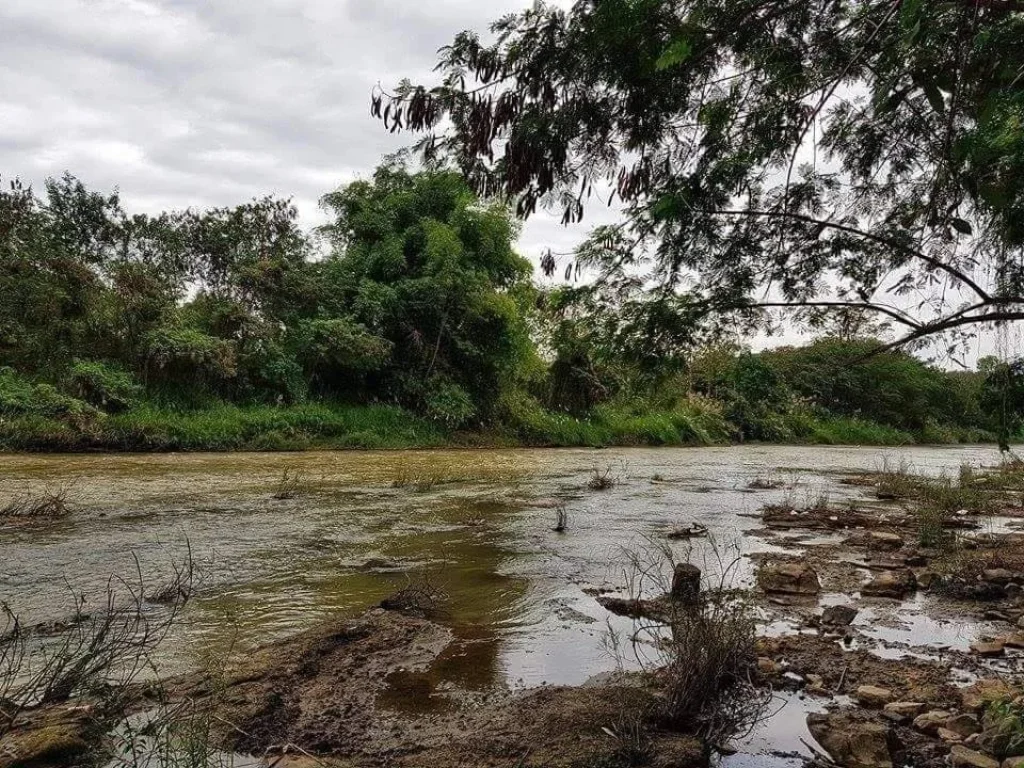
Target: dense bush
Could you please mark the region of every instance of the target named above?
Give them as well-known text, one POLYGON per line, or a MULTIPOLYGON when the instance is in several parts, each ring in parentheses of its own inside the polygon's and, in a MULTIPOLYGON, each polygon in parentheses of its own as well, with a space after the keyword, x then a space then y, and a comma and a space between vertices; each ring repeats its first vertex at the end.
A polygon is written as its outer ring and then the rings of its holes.
POLYGON ((69 372, 68 385, 72 394, 98 408, 113 413, 125 411, 137 403, 143 389, 127 371, 100 362, 90 361, 76 361, 69 372))
POLYGON ((0 414, 6 417, 17 416, 34 416, 57 417, 81 415, 90 413, 93 409, 85 402, 61 393, 52 385, 44 383, 34 383, 21 376, 10 367, 0 368, 0 414))
POLYGON ((478 201, 460 174, 444 171, 411 172, 393 162, 322 199, 330 222, 320 230, 322 249, 299 228, 294 206, 269 197, 231 208, 128 216, 116 196, 92 193, 71 176, 47 183, 43 200, 17 184, 0 193, 0 362, 0 446, 43 449, 167 449, 435 444, 457 433, 459 439, 539 445, 666 445, 737 440, 887 443, 1009 438, 1024 426, 1021 363, 984 361, 984 371, 949 373, 900 351, 882 351, 873 339, 832 338, 758 354, 722 341, 744 328, 710 328, 703 309, 674 294, 653 296, 627 261, 592 283, 541 291, 531 280, 531 266, 513 250, 518 228, 508 209, 478 201), (398 418, 414 425, 407 434, 395 426, 398 418))

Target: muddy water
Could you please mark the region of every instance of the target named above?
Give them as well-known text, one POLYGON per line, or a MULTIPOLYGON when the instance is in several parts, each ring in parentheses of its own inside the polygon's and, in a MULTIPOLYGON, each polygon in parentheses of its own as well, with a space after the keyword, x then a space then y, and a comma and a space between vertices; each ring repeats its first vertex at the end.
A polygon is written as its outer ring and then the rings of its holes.
MULTIPOLYGON (((198 592, 156 660, 165 672, 195 668, 314 625, 326 617, 357 613, 424 575, 450 595, 447 620, 460 639, 427 675, 394 680, 394 706, 416 707, 452 686, 481 692, 498 686, 581 682, 616 665, 607 649, 608 615, 593 599, 594 590, 624 587, 624 551, 639 549, 671 528, 698 520, 713 532, 718 552, 702 541, 689 556, 711 571, 737 554, 772 550, 770 545, 745 532, 758 526, 750 517, 765 503, 829 496, 832 503, 858 497, 863 490, 838 483, 844 472, 876 469, 903 461, 922 473, 956 472, 961 464, 995 464, 999 454, 991 447, 899 449, 754 446, 682 449, 371 452, 279 454, 0 456, 0 500, 64 486, 75 511, 60 521, 0 525, 0 597, 30 622, 58 620, 67 615, 71 591, 98 600, 112 575, 143 580, 155 589, 190 546, 201 573, 198 592), (273 499, 285 472, 299 478, 293 499, 273 499), (756 492, 747 488, 756 477, 783 480, 791 488, 756 492), (617 484, 599 492, 586 487, 594 471, 611 474, 617 484), (567 532, 554 533, 555 506, 563 503, 570 519, 567 532)), ((914 645, 931 634, 954 646, 970 641, 969 631, 937 626, 910 605, 910 622, 879 638, 914 645)), ((750 580, 750 565, 743 558, 728 576, 739 582, 750 580)))

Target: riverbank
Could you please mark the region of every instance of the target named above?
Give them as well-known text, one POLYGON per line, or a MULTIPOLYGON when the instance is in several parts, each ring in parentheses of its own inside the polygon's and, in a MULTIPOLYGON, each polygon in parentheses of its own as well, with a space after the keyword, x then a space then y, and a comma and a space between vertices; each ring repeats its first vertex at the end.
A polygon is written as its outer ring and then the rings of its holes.
MULTIPOLYGON (((31 414, 0 418, 0 450, 10 452, 119 452, 278 451, 463 447, 596 447, 718 445, 741 442, 742 431, 711 404, 687 402, 668 412, 620 408, 599 408, 587 419, 536 409, 510 415, 499 423, 455 431, 394 406, 372 405, 305 404, 288 406, 245 406, 223 405, 197 410, 177 410, 148 406, 117 414, 89 412, 54 415, 31 414)), ((887 446, 992 442, 995 436, 981 429, 969 430, 938 425, 913 433, 865 420, 807 412, 771 415, 761 442, 777 443, 887 446)))

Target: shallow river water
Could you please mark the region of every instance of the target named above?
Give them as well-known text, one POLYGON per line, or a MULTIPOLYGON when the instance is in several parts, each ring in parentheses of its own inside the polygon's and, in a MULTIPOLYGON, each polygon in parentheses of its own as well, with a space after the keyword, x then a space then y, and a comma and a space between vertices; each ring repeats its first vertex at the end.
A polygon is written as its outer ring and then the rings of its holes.
MULTIPOLYGON (((864 489, 838 483, 843 474, 905 462, 921 473, 956 473, 961 464, 993 465, 1000 457, 990 446, 907 448, 741 446, 716 448, 581 450, 525 450, 66 456, 0 455, 0 506, 11 497, 64 487, 74 513, 58 521, 0 525, 0 597, 27 622, 60 620, 70 611, 72 591, 93 600, 101 598, 112 575, 135 580, 136 559, 147 584, 159 585, 190 546, 200 572, 198 591, 155 660, 165 673, 187 670, 312 626, 328 617, 358 613, 424 575, 450 595, 448 617, 459 639, 428 674, 430 691, 452 686, 481 691, 504 686, 579 683, 617 664, 608 650, 609 617, 592 596, 599 589, 621 590, 626 584, 627 552, 642 550, 668 530, 695 520, 710 528, 719 555, 702 539, 692 557, 714 572, 717 560, 773 548, 747 531, 759 526, 751 517, 766 503, 828 496, 833 503, 860 496, 864 489), (752 491, 747 486, 756 478, 784 481, 789 489, 752 491), (604 491, 587 487, 594 473, 608 473, 616 483, 604 491), (274 499, 285 473, 295 481, 294 498, 274 499), (565 506, 569 525, 564 533, 553 532, 557 504, 565 506)), ((961 629, 929 623, 924 615, 909 622, 908 639, 937 634, 946 645, 970 642, 961 629)), ((421 705, 398 685, 391 705, 414 708, 421 705)), ((749 581, 751 570, 742 558, 731 578, 749 581)))

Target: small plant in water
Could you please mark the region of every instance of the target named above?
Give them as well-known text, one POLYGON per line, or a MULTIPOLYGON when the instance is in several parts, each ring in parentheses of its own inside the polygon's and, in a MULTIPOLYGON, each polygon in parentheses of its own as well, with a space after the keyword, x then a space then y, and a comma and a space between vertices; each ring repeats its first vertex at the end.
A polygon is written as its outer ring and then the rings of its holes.
POLYGON ((552 531, 559 533, 563 533, 567 531, 570 522, 568 512, 565 504, 560 504, 555 508, 556 516, 555 524, 552 531))
POLYGON ((68 516, 72 511, 67 499, 69 491, 66 486, 62 485, 56 490, 46 489, 38 496, 32 496, 27 494, 18 496, 0 508, 0 519, 54 519, 68 516))
POLYGON ((611 489, 621 482, 620 478, 614 476, 611 466, 602 471, 595 467, 590 478, 587 483, 587 487, 591 490, 598 491, 611 489))
POLYGON ((769 476, 763 477, 758 476, 747 484, 747 488, 753 490, 772 490, 784 488, 788 485, 786 482, 780 479, 773 478, 769 476))
POLYGON ((272 497, 275 500, 290 500, 296 498, 309 487, 304 474, 300 471, 292 471, 286 468, 278 482, 272 497))
POLYGON ((407 582, 405 586, 381 602, 381 607, 386 609, 425 616, 435 613, 449 598, 448 592, 434 584, 429 573, 414 579, 407 576, 407 582))

